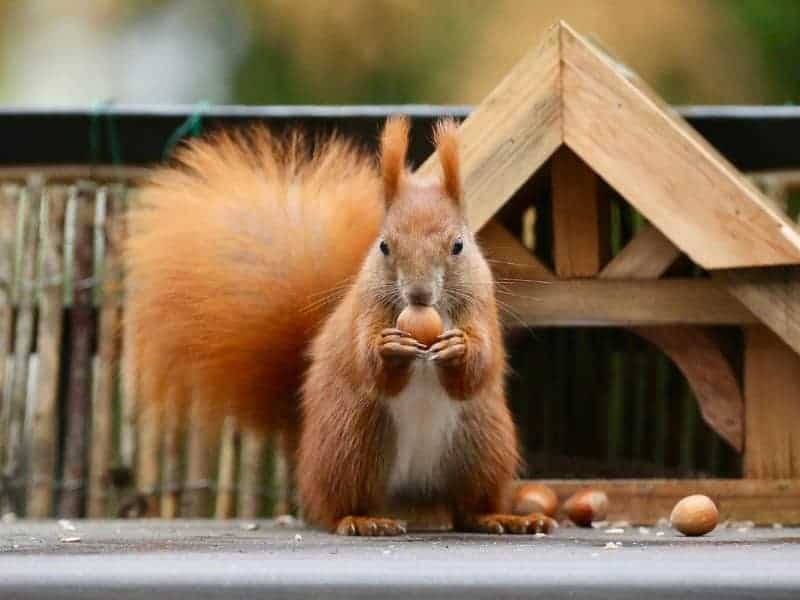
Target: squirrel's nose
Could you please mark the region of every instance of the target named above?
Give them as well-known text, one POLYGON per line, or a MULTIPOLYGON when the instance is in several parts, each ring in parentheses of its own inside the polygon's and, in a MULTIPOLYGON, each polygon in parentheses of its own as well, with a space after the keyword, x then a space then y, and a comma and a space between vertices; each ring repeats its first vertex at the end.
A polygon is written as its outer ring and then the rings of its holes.
POLYGON ((433 294, 431 288, 428 286, 416 284, 409 287, 406 294, 406 298, 409 304, 420 305, 431 305, 433 294))

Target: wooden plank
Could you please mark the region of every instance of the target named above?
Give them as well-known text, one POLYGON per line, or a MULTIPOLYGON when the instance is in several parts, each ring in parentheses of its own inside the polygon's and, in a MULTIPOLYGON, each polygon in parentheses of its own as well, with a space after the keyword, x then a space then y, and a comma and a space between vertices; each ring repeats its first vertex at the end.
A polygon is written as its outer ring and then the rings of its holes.
POLYGON ((599 480, 552 480, 536 481, 552 487, 562 502, 581 487, 589 487, 605 491, 609 497, 608 521, 628 521, 635 524, 652 524, 663 518, 668 518, 676 502, 688 495, 698 493, 707 495, 713 499, 720 511, 720 521, 751 521, 761 525, 777 524, 800 524, 800 479, 771 480, 767 479, 740 480, 734 479, 677 479, 599 480))
POLYGON ((745 450, 743 465, 745 477, 763 479, 800 478, 800 357, 770 330, 763 326, 757 325, 745 328, 744 388, 746 419, 745 450))
POLYGON ((563 23, 561 29, 563 116, 564 141, 571 148, 694 261, 707 269, 800 263, 800 235, 796 226, 725 160, 698 134, 633 76, 563 23))
POLYGON ((236 477, 236 451, 238 434, 236 424, 232 417, 227 417, 223 422, 220 442, 219 463, 215 512, 215 519, 229 519, 235 516, 235 503, 236 491, 235 487, 236 477))
POLYGON ((652 279, 660 277, 681 255, 681 251, 653 225, 648 223, 639 232, 602 270, 598 276, 602 278, 615 279, 652 279))
POLYGON ((800 267, 789 266, 757 269, 737 269, 714 271, 711 276, 724 287, 731 295, 735 297, 797 353, 800 353, 800 267))
POLYGON ((109 515, 110 473, 113 459, 114 399, 117 387, 116 367, 119 356, 119 342, 118 333, 120 324, 121 300, 121 233, 118 226, 122 217, 119 191, 104 187, 97 191, 95 217, 95 278, 99 284, 95 289, 99 308, 99 329, 94 374, 87 515, 91 518, 100 518, 109 515))
POLYGON ((38 295, 39 312, 37 341, 38 369, 36 404, 33 411, 28 462, 29 478, 26 517, 31 518, 46 518, 52 515, 58 447, 58 396, 63 320, 63 261, 62 248, 67 189, 62 186, 48 186, 42 198, 40 216, 38 295))
POLYGON ((551 161, 552 213, 553 220, 554 258, 556 274, 561 278, 590 277, 598 273, 610 256, 609 227, 609 205, 602 181, 571 149, 562 146, 553 156, 551 161))
POLYGON ((93 294, 94 188, 86 184, 77 187, 76 194, 69 199, 75 206, 72 283, 74 291, 72 305, 70 309, 70 338, 67 391, 66 396, 66 430, 64 446, 63 486, 58 510, 62 516, 76 518, 84 514, 88 469, 88 443, 90 432, 92 380, 92 344, 94 336, 93 294))
MULTIPOLYGON (((541 44, 526 55, 460 126, 460 144, 461 168, 468 223, 474 232, 479 230, 497 211, 545 162, 562 143, 561 120, 559 27, 555 25, 547 31, 541 44)), ((426 176, 437 177, 441 174, 438 159, 435 153, 419 168, 419 173, 426 176)))
POLYGON ((259 516, 263 501, 265 460, 267 445, 267 438, 259 432, 247 430, 242 433, 241 438, 238 513, 238 518, 254 519, 259 516))
POLYGON ((12 484, 12 493, 6 510, 19 514, 23 510, 21 485, 24 474, 24 448, 23 429, 27 402, 29 357, 32 349, 34 330, 34 307, 36 296, 36 258, 41 192, 41 182, 31 182, 23 189, 19 199, 17 242, 15 252, 15 274, 12 294, 17 301, 17 315, 14 342, 14 365, 9 406, 9 414, 4 474, 6 480, 12 484))
POLYGON ((736 325, 757 323, 757 319, 740 304, 712 281, 705 279, 621 280, 594 280, 545 281, 541 283, 511 282, 505 285, 506 290, 498 289, 498 296, 526 324, 532 326, 627 326, 689 324, 700 325, 736 325))

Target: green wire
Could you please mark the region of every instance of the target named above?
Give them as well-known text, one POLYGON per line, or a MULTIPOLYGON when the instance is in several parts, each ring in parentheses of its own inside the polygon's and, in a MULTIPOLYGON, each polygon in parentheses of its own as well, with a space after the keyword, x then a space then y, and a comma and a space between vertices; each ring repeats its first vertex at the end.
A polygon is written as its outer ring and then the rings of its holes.
POLYGON ((92 113, 89 130, 89 140, 90 164, 95 165, 101 161, 102 150, 101 145, 101 141, 104 125, 106 130, 106 139, 112 164, 119 167, 122 163, 122 156, 121 145, 115 121, 110 110, 113 102, 106 100, 105 101, 95 102, 92 106, 92 113))
POLYGON ((204 101, 197 104, 193 113, 171 134, 166 143, 163 152, 163 160, 169 159, 176 146, 186 137, 197 137, 203 132, 203 124, 204 112, 209 106, 208 102, 204 101))

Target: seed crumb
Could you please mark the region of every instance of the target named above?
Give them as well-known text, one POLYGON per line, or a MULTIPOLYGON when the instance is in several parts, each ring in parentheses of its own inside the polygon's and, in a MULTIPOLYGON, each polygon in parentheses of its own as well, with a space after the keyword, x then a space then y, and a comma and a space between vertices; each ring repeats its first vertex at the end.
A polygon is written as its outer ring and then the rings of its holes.
POLYGON ((62 529, 70 531, 75 531, 76 529, 75 525, 69 520, 67 519, 60 519, 57 523, 62 529))

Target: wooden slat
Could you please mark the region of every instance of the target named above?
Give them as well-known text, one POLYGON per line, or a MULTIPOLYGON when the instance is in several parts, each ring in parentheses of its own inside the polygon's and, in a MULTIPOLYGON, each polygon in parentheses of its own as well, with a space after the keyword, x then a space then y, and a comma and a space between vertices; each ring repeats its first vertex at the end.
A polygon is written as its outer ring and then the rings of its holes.
MULTIPOLYGON (((163 440, 161 458, 162 471, 161 476, 160 511, 160 517, 173 519, 179 516, 181 480, 180 471, 181 449, 180 412, 174 408, 181 405, 181 400, 176 397, 170 399, 169 405, 171 408, 165 411, 164 416, 163 440)), ((179 393, 176 389, 171 393, 179 393)))
MULTIPOLYGON (((9 423, 4 470, 4 474, 8 481, 19 484, 24 474, 24 447, 23 430, 27 400, 29 358, 33 343, 34 323, 34 306, 36 295, 35 275, 36 271, 36 257, 41 191, 41 182, 33 182, 24 188, 19 198, 18 227, 18 235, 16 249, 14 287, 12 293, 16 300, 18 313, 17 314, 14 344, 14 366, 9 409, 9 423)), ((21 488, 15 487, 7 509, 18 514, 23 510, 21 488)))
POLYGON ((97 355, 95 360, 93 398, 87 515, 91 518, 100 518, 108 515, 109 510, 108 503, 113 452, 114 398, 117 386, 116 369, 119 356, 120 292, 121 263, 120 259, 121 241, 118 226, 121 215, 121 197, 109 188, 101 188, 97 193, 95 219, 95 246, 96 262, 95 277, 98 281, 97 292, 97 302, 100 308, 97 355))
POLYGON ((602 278, 651 279, 660 277, 681 255, 681 251, 665 236, 656 228, 650 224, 646 224, 638 233, 602 270, 598 276, 602 278))
MULTIPOLYGON (((141 411, 137 416, 137 442, 136 483, 137 493, 144 503, 143 516, 150 517, 158 516, 160 512, 159 500, 160 464, 162 433, 162 415, 156 410, 151 409, 148 404, 146 409, 141 411)), ((148 394, 149 388, 146 376, 142 392, 148 394)))
POLYGON ((561 147, 553 156, 551 162, 552 210, 554 246, 553 250, 556 274, 561 278, 590 277, 598 273, 610 256, 609 229, 609 204, 600 179, 586 164, 567 147, 561 147))
POLYGON ((236 480, 237 430, 236 424, 232 417, 227 417, 223 422, 220 440, 219 463, 215 512, 215 519, 228 519, 235 517, 235 501, 236 493, 235 486, 236 480))
POLYGON ((294 452, 289 450, 287 440, 283 435, 276 436, 272 447, 274 467, 273 488, 277 491, 273 511, 274 516, 278 516, 296 513, 297 505, 295 495, 295 463, 293 458, 294 452))
MULTIPOLYGON (((549 29, 540 45, 525 56, 460 126, 461 168, 468 221, 473 231, 479 230, 497 211, 550 156, 562 143, 561 116, 559 27, 555 26, 549 29)), ((419 173, 429 176, 439 176, 439 163, 435 153, 419 168, 419 173)))
POLYGON ((93 295, 92 282, 93 273, 94 211, 94 188, 82 185, 77 191, 77 196, 69 199, 77 204, 75 209, 72 282, 74 291, 70 315, 70 338, 67 391, 66 396, 66 430, 64 446, 63 489, 60 497, 59 514, 65 517, 79 517, 83 515, 88 476, 88 443, 90 432, 92 380, 92 343, 94 335, 93 295))
POLYGON ((186 430, 187 443, 186 462, 186 472, 182 508, 183 514, 189 518, 207 518, 210 514, 210 458, 208 420, 204 415, 202 398, 195 394, 189 406, 189 421, 193 425, 186 430))
POLYGON ((698 134, 633 76, 562 23, 561 30, 563 114, 564 141, 572 149, 693 260, 707 269, 800 263, 800 235, 795 225, 762 195, 698 134))
POLYGON ((63 314, 63 256, 62 252, 64 219, 67 191, 64 187, 49 186, 42 198, 40 217, 38 296, 39 309, 37 342, 38 368, 36 403, 33 413, 28 462, 29 479, 26 516, 30 518, 45 518, 51 516, 57 460, 58 442, 58 390, 62 336, 63 314))
POLYGON ((561 502, 582 487, 590 487, 605 491, 609 497, 608 521, 628 521, 635 524, 652 524, 661 518, 668 518, 676 502, 688 495, 698 493, 707 495, 715 501, 720 513, 720 520, 749 521, 764 525, 775 523, 788 524, 800 524, 800 479, 779 480, 759 479, 747 480, 725 479, 678 479, 674 480, 644 479, 640 480, 552 480, 540 481, 555 490, 561 502))
POLYGON ((665 279, 661 280, 574 280, 539 283, 517 282, 508 283, 505 290, 498 289, 498 297, 511 308, 519 319, 531 326, 624 326, 690 324, 700 325, 725 324, 731 325, 750 324, 757 322, 756 318, 739 303, 712 281, 705 279, 665 279))
POLYGON ((712 272, 713 278, 728 290, 731 295, 735 297, 797 353, 800 353, 800 267, 774 267, 758 269, 735 269, 712 272))
POLYGON ((238 512, 238 518, 253 519, 259 517, 261 506, 263 501, 265 456, 267 447, 267 440, 263 434, 253 431, 244 431, 241 436, 238 512))
POLYGON ((146 180, 152 173, 152 169, 146 167, 111 165, 61 164, 57 165, 26 165, 0 166, 0 180, 25 182, 33 174, 40 176, 51 183, 55 182, 72 184, 77 180, 83 180, 113 182, 125 181, 134 183, 146 180))
POLYGON ((757 325, 745 328, 745 353, 744 378, 746 421, 744 472, 747 477, 764 479, 795 478, 800 477, 800 357, 765 326, 757 325))
POLYGON ((8 437, 11 403, 10 383, 11 377, 7 377, 8 365, 11 361, 13 333, 13 308, 12 283, 14 278, 15 248, 17 226, 18 186, 3 185, 0 189, 0 283, 0 352, 0 393, 2 397, 0 403, 0 472, 4 469, 8 437))
MULTIPOLYGON (((138 389, 137 372, 134 362, 134 340, 135 330, 130 327, 125 327, 126 320, 124 316, 126 307, 124 300, 124 287, 125 281, 123 277, 123 300, 122 304, 123 318, 121 358, 121 374, 122 384, 121 388, 120 409, 119 458, 121 468, 127 469, 133 474, 135 464, 138 438, 137 425, 137 399, 138 389)), ((122 211, 127 215, 129 209, 136 204, 136 191, 130 188, 126 188, 122 200, 122 211)), ((119 224, 119 233, 123 241, 127 233, 127 222, 123 219, 119 224)))

